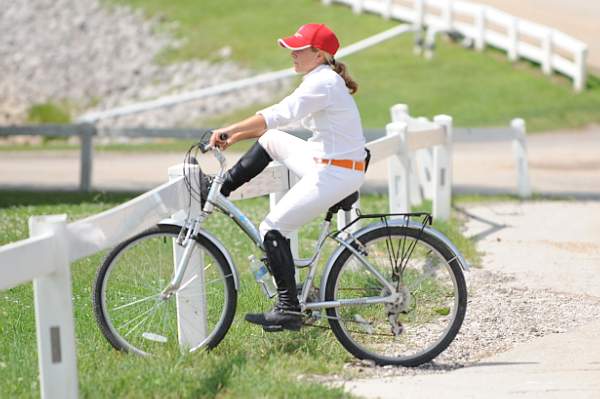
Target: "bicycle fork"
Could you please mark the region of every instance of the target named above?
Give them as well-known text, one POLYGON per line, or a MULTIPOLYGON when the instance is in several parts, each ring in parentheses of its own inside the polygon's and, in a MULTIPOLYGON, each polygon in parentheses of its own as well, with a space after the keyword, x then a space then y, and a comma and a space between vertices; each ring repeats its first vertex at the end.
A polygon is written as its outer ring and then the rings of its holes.
MULTIPOLYGON (((173 244, 184 248, 183 249, 183 254, 178 258, 180 258, 176 266, 174 275, 172 279, 165 289, 160 293, 160 299, 167 300, 175 293, 182 288, 183 288, 181 284, 189 261, 193 253, 195 247, 193 237, 198 233, 198 229, 200 224, 198 220, 193 220, 188 227, 182 230, 182 234, 185 230, 185 235, 181 234, 173 244)), ((191 280, 185 283, 185 285, 189 284, 191 280)), ((175 254, 174 255, 174 259, 176 259, 175 254)))

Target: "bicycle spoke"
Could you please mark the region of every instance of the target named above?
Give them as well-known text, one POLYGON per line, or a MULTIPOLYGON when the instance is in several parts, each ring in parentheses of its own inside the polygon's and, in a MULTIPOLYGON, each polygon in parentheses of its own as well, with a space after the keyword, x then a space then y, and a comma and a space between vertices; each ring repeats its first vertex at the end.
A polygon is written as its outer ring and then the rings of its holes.
POLYGON ((187 273, 175 296, 164 300, 159 296, 173 278, 176 272, 174 264, 175 256, 182 249, 173 247, 181 229, 175 226, 160 225, 150 229, 117 246, 107 257, 98 273, 94 288, 94 309, 102 332, 114 347, 141 355, 151 354, 165 346, 156 343, 176 342, 179 333, 195 335, 199 318, 193 313, 198 309, 199 295, 205 295, 206 335, 214 338, 204 343, 208 348, 216 346, 232 323, 236 300, 236 293, 232 278, 233 274, 221 252, 209 242, 203 245, 201 236, 192 238, 191 244, 196 246, 199 263, 189 265, 191 272, 187 273), (200 272, 205 273, 206 280, 198 293, 200 272))
MULTIPOLYGON (((219 282, 221 282, 225 283, 225 279, 230 277, 233 274, 229 274, 222 278, 217 278, 204 283, 205 287, 206 286, 219 282)), ((190 279, 188 282, 180 287, 177 292, 179 293, 186 288, 187 284, 188 284, 192 281, 190 279)), ((193 279, 196 277, 192 278, 193 279)))
MULTIPOLYGON (((162 303, 157 303, 151 308, 137 317, 133 319, 121 326, 121 327, 125 327, 132 323, 132 322, 137 321, 140 317, 144 317, 146 315, 151 312, 156 312, 156 311, 161 304, 162 303)), ((123 336, 127 337, 131 332, 132 332, 144 321, 151 316, 146 316, 148 317, 143 318, 141 322, 137 324, 123 336)))
MULTIPOLYGON (((453 338, 457 330, 451 330, 451 326, 461 322, 465 312, 459 313, 456 307, 458 291, 451 264, 437 248, 423 239, 423 230, 414 229, 412 234, 404 234, 411 229, 406 226, 382 226, 379 231, 372 231, 360 239, 366 249, 368 262, 386 279, 390 277, 397 282, 397 295, 395 301, 377 304, 365 303, 342 306, 328 311, 329 316, 337 315, 330 323, 337 337, 344 337, 340 341, 353 353, 360 353, 362 357, 376 359, 384 363, 415 365, 432 358, 450 342, 443 339, 450 334, 453 338), (399 279, 394 278, 397 272, 399 279)), ((328 300, 360 299, 379 291, 382 297, 386 296, 384 287, 369 279, 369 274, 358 272, 350 254, 336 270, 334 297, 328 300)))
POLYGON ((112 310, 118 310, 143 302, 151 299, 156 298, 160 295, 158 294, 154 294, 156 295, 149 296, 136 301, 135 301, 122 305, 112 308, 112 310))

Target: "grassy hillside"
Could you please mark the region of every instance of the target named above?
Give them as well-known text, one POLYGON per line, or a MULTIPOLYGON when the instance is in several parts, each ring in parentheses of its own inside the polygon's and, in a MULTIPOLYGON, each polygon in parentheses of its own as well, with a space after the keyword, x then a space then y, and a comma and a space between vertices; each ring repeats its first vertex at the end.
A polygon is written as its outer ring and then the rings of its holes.
MULTIPOLYGON (((361 85, 357 97, 365 127, 381 127, 388 122, 388 108, 395 103, 409 103, 413 115, 431 116, 442 113, 452 115, 459 126, 507 125, 511 118, 519 116, 526 119, 530 131, 548 130, 563 127, 574 127, 600 121, 600 80, 590 76, 587 92, 579 94, 573 92, 570 80, 558 75, 549 78, 541 73, 540 68, 526 62, 510 63, 504 53, 489 49, 482 53, 467 50, 450 42, 439 39, 435 59, 428 61, 412 54, 412 33, 347 58, 351 73, 361 85)), ((293 33, 298 26, 307 22, 324 22, 331 26, 344 46, 396 25, 375 15, 354 15, 349 8, 342 6, 324 6, 318 0, 272 0, 268 1, 252 0, 110 0, 111 3, 125 4, 141 8, 149 15, 159 16, 167 23, 176 22, 175 32, 183 41, 181 48, 165 51, 160 58, 161 63, 194 58, 220 61, 219 50, 228 45, 232 50, 231 59, 256 71, 274 70, 290 66, 288 52, 276 46, 276 38, 293 33)), ((252 113, 258 105, 243 112, 252 113)))

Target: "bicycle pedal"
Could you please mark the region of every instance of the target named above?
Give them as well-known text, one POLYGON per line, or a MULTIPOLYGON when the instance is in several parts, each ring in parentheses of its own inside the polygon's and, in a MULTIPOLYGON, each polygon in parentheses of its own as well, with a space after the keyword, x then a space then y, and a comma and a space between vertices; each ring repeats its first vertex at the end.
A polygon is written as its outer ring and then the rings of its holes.
POLYGON ((273 325, 269 326, 263 326, 263 330, 266 332, 280 332, 284 330, 283 326, 281 325, 273 325))
POLYGON ((292 331, 298 331, 302 328, 302 323, 287 323, 289 324, 263 326, 263 330, 266 332, 280 332, 285 330, 292 331))

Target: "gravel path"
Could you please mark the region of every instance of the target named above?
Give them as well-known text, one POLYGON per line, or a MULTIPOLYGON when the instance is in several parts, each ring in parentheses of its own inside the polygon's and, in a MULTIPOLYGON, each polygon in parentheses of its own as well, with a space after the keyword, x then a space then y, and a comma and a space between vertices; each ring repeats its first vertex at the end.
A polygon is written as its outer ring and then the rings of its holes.
POLYGON ((410 368, 387 366, 376 366, 368 361, 357 361, 346 364, 343 375, 317 376, 316 381, 333 383, 356 378, 379 378, 395 376, 411 376, 424 374, 443 373, 470 365, 497 353, 505 352, 520 343, 524 343, 549 334, 561 333, 600 319, 600 298, 590 296, 560 293, 549 290, 529 289, 525 287, 513 287, 516 278, 474 267, 469 274, 469 298, 466 317, 460 332, 449 348, 437 357, 434 361, 415 368, 410 368))
POLYGON ((600 221, 592 218, 583 219, 577 215, 600 213, 600 202, 550 201, 534 201, 525 203, 514 202, 470 205, 458 212, 467 215, 466 234, 478 239, 478 249, 483 252, 482 267, 473 267, 468 274, 469 298, 466 317, 459 335, 449 347, 431 363, 415 368, 379 367, 364 361, 348 363, 342 375, 324 377, 321 381, 337 383, 359 377, 367 379, 442 373, 469 366, 496 354, 508 351, 519 344, 532 342, 540 337, 566 333, 600 319, 600 258, 600 221), (524 252, 515 252, 518 247, 524 248, 524 252))

